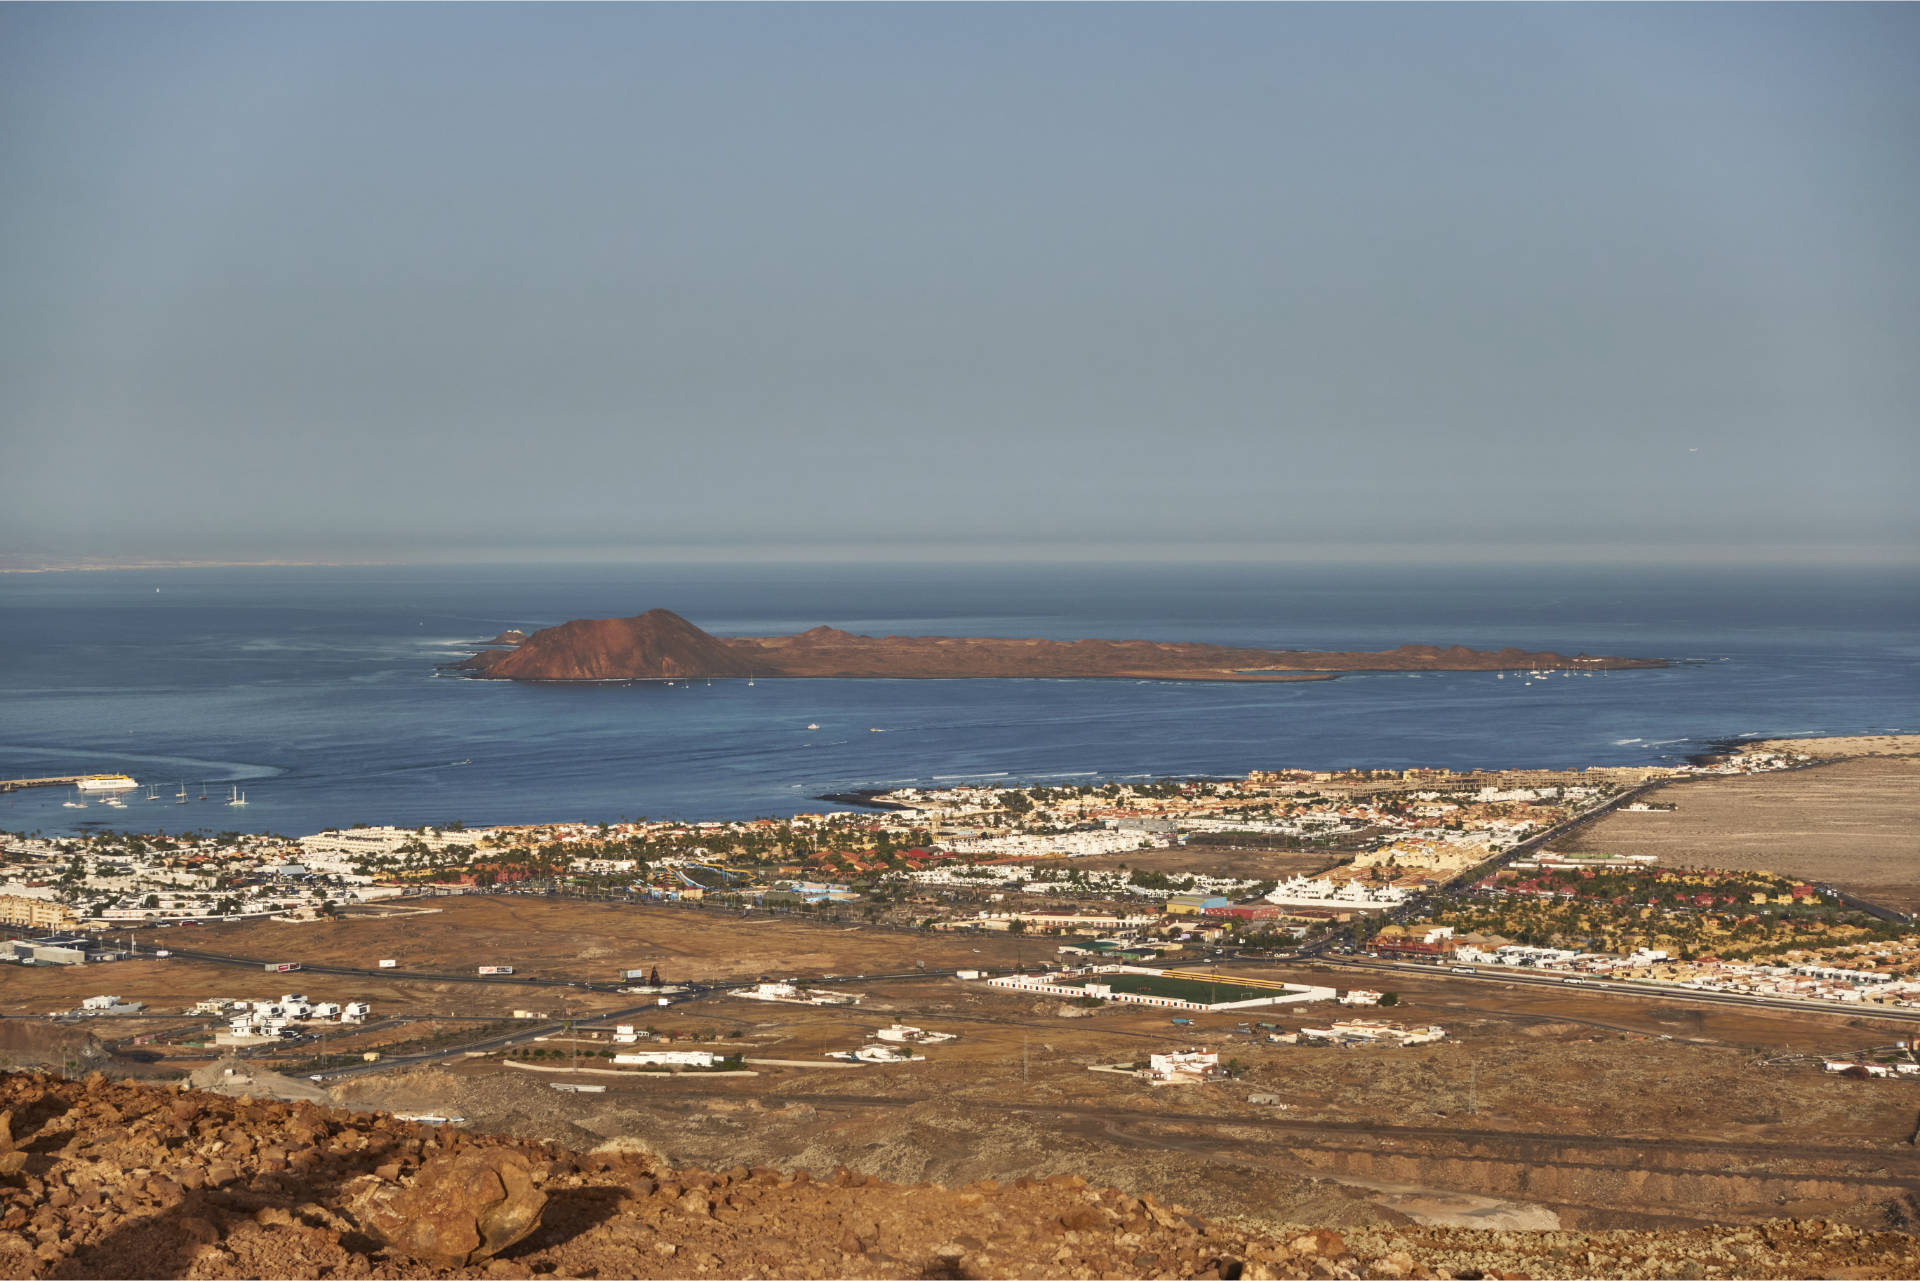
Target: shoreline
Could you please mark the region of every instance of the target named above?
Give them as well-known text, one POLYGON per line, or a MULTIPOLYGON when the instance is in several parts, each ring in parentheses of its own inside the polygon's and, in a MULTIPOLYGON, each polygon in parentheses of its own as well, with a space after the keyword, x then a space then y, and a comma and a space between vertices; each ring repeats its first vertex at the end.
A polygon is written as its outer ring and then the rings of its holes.
MULTIPOLYGON (((1920 757, 1920 734, 1860 735, 1859 733, 1789 738, 1732 737, 1710 740, 1704 749, 1679 758, 1687 765, 1706 769, 1754 750, 1799 754, 1814 757, 1805 765, 1826 765, 1850 759, 1920 757)), ((852 806, 876 815, 915 808, 879 799, 900 788, 896 786, 852 787, 810 795, 806 799, 815 803, 852 806)), ((1639 770, 1661 768, 1643 763, 1611 763, 1589 761, 1579 765, 1560 767, 1526 764, 1460 767, 1448 770, 1454 774, 1535 772, 1574 773, 1586 770, 1639 770)), ((218 821, 172 830, 113 825, 111 817, 79 819, 61 829, 72 835, 95 836, 108 832, 171 834, 208 834, 221 829, 218 821)), ((462 820, 467 828, 536 827, 598 820, 578 816, 504 822, 473 819, 462 820)), ((1010 778, 954 784, 1009 790, 1022 790, 1061 786, 1043 775, 1025 779, 1010 778)), ((1242 775, 1172 774, 1147 776, 1154 782, 1225 781, 1242 775)), ((1079 782, 1096 787, 1109 783, 1137 781, 1139 776, 1092 776, 1079 782)), ((1312 768, 1273 763, 1250 767, 1250 772, 1312 768)), ((690 815, 670 821, 690 822, 711 821, 711 816, 690 815)), ((25 836, 29 833, 0 826, 0 834, 25 836)), ((1367 771, 1368 767, 1355 766, 1332 772, 1367 771)), ((130 806, 124 813, 129 818, 140 811, 130 806)), ((264 829, 242 835, 268 835, 264 829)), ((796 809, 793 814, 816 812, 796 809)))
POLYGON ((387 568, 405 566, 409 562, 377 561, 276 560, 240 561, 161 561, 102 563, 63 563, 27 566, 0 566, 0 575, 111 572, 132 572, 158 570, 255 568, 387 568))
POLYGON ((882 789, 874 788, 822 794, 809 798, 822 803, 844 804, 875 812, 902 811, 912 808, 896 802, 883 801, 879 799, 895 789, 882 789))
MULTIPOLYGON (((491 674, 487 669, 469 666, 471 659, 436 665, 436 671, 449 671, 465 679, 488 680, 525 685, 615 685, 722 680, 740 682, 750 679, 757 681, 894 680, 915 681, 970 680, 1113 681, 1117 682, 1166 681, 1185 683, 1280 683, 1330 681, 1353 675, 1400 675, 1411 669, 1381 669, 1260 673, 1246 672, 1154 672, 1065 675, 1042 674, 1018 675, 950 673, 932 674, 878 673, 755 673, 751 678, 733 675, 709 677, 697 675, 580 677, 527 677, 491 674)), ((1421 674, 1486 673, 1525 670, 1521 668, 1464 668, 1456 669, 1421 669, 1421 674)))

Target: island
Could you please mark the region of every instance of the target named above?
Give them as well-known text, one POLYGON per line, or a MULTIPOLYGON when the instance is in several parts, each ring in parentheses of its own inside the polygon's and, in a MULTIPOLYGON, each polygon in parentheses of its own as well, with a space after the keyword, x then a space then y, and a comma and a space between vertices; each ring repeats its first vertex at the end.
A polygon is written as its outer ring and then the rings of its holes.
POLYGON ((710 678, 1121 678, 1201 681, 1287 681, 1332 679, 1341 672, 1384 672, 1543 670, 1578 672, 1665 666, 1665 660, 1410 644, 1377 653, 1243 649, 1203 643, 1086 639, 1073 641, 937 636, 865 636, 823 626, 788 636, 719 638, 668 610, 654 609, 630 618, 576 620, 532 632, 509 649, 488 649, 449 667, 480 678, 526 681, 603 681, 710 678))

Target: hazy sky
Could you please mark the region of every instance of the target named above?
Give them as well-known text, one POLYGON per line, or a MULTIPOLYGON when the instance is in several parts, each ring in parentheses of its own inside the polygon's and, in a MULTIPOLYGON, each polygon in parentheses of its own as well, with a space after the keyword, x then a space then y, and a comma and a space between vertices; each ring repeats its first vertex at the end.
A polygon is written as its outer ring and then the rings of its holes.
POLYGON ((1475 555, 1914 558, 1920 538, 1920 7, 1880 6, 88 6, 0 6, 0 554, 204 557, 757 554, 1475 555))

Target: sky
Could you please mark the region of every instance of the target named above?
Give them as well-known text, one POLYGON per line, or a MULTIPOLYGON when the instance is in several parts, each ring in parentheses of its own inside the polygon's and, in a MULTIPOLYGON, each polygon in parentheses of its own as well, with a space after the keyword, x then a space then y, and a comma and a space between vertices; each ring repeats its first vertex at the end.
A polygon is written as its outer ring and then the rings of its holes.
POLYGON ((0 6, 0 560, 931 558, 1888 561, 1920 560, 1920 7, 1905 5, 14 6, 0 6))

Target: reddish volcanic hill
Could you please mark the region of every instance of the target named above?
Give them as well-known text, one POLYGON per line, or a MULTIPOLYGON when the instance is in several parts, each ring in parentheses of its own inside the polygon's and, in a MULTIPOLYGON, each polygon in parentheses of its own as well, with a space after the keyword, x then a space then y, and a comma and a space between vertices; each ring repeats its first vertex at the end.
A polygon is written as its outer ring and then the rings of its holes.
POLYGON ((1575 656, 1507 649, 1492 651, 1410 644, 1382 652, 1285 651, 1241 649, 1187 642, 864 636, 823 626, 784 637, 718 638, 668 611, 656 609, 630 619, 579 620, 535 632, 511 651, 488 650, 457 666, 488 678, 528 680, 589 680, 740 676, 810 678, 1139 678, 1246 681, 1327 679, 1339 671, 1415 671, 1541 669, 1587 670, 1663 666, 1663 660, 1575 656))
POLYGON ((582 680, 751 675, 750 665, 725 642, 712 636, 670 611, 655 608, 632 618, 574 621, 537 631, 509 651, 487 651, 464 664, 492 678, 531 680, 582 680))

